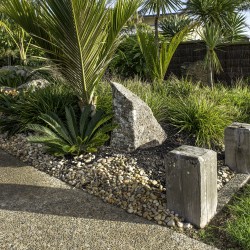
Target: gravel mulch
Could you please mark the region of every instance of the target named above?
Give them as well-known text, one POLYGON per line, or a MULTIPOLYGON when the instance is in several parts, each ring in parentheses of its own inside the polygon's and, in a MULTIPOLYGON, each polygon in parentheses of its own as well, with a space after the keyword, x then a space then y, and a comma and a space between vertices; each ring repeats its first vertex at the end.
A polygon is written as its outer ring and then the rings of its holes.
MULTIPOLYGON (((46 154, 42 145, 36 144, 31 144, 27 142, 27 136, 23 134, 19 134, 9 139, 0 134, 1 148, 16 156, 23 161, 32 165, 38 169, 64 181, 76 188, 82 189, 103 199, 104 201, 121 207, 130 213, 134 213, 147 219, 156 221, 160 225, 174 227, 180 231, 186 230, 190 230, 193 226, 177 214, 167 208, 165 180, 164 154, 183 144, 193 144, 194 141, 172 132, 173 135, 162 145, 154 148, 146 149, 139 149, 132 153, 115 151, 108 147, 104 147, 96 154, 88 154, 70 158, 56 157, 46 154)), ((223 153, 219 153, 218 162, 218 183, 217 188, 219 189, 235 175, 228 167, 223 165, 223 153)))

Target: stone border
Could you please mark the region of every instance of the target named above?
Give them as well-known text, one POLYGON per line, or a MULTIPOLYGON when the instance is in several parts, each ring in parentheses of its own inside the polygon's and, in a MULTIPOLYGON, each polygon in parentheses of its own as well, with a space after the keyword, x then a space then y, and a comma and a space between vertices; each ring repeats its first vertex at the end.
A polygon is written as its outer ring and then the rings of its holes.
POLYGON ((237 192, 250 180, 250 175, 246 174, 236 174, 236 176, 231 179, 219 192, 218 195, 218 203, 217 207, 216 214, 215 216, 222 211, 222 210, 230 201, 236 193, 237 192))

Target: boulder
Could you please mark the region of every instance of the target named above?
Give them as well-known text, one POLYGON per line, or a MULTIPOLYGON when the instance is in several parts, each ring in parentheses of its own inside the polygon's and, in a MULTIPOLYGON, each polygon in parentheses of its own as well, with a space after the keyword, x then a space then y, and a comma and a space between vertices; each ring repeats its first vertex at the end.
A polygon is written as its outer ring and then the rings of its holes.
POLYGON ((151 147, 159 145, 163 143, 167 137, 165 132, 155 118, 151 110, 146 103, 137 96, 122 85, 118 83, 112 82, 111 84, 113 96, 113 105, 115 121, 118 126, 112 133, 111 138, 111 146, 116 148, 122 150, 132 151, 140 147, 141 148, 151 147))
POLYGON ((18 90, 23 89, 28 89, 34 91, 37 89, 39 89, 47 87, 50 83, 45 79, 36 79, 38 80, 33 80, 28 82, 21 85, 17 88, 18 90))

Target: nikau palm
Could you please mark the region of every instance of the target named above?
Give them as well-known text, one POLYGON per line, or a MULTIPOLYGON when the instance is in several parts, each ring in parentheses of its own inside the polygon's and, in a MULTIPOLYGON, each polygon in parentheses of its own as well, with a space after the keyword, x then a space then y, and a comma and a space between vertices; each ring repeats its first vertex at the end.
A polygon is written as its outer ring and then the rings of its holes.
POLYGON ((179 0, 144 0, 142 5, 141 12, 144 13, 154 13, 155 15, 155 44, 158 48, 159 46, 159 19, 161 14, 165 14, 168 12, 174 11, 181 7, 181 1, 179 0))
POLYGON ((95 90, 121 40, 119 34, 122 28, 127 21, 135 12, 139 6, 141 0, 117 0, 113 8, 107 8, 108 1, 104 0, 41 0, 37 3, 27 0, 2 0, 2 5, 1 10, 9 16, 27 32, 31 35, 37 46, 43 49, 48 57, 56 64, 61 73, 74 90, 79 99, 79 103, 82 111, 86 105, 90 104, 94 106, 96 101, 95 90))

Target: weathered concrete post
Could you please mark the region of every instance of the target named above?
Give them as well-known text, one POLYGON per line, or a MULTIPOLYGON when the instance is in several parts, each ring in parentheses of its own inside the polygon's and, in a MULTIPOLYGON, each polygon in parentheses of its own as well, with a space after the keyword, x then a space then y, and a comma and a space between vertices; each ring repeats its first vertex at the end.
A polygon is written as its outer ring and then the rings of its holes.
POLYGON ((225 164, 227 165, 233 170, 239 173, 250 174, 250 124, 240 123, 236 123, 236 122, 226 128, 225 131, 225 164))
POLYGON ((201 148, 184 145, 172 151, 167 155, 165 157, 165 162, 167 178, 166 181, 167 203, 167 207, 182 216, 187 220, 198 227, 201 228, 205 227, 206 225, 216 213, 217 201, 217 155, 214 151, 201 148))

